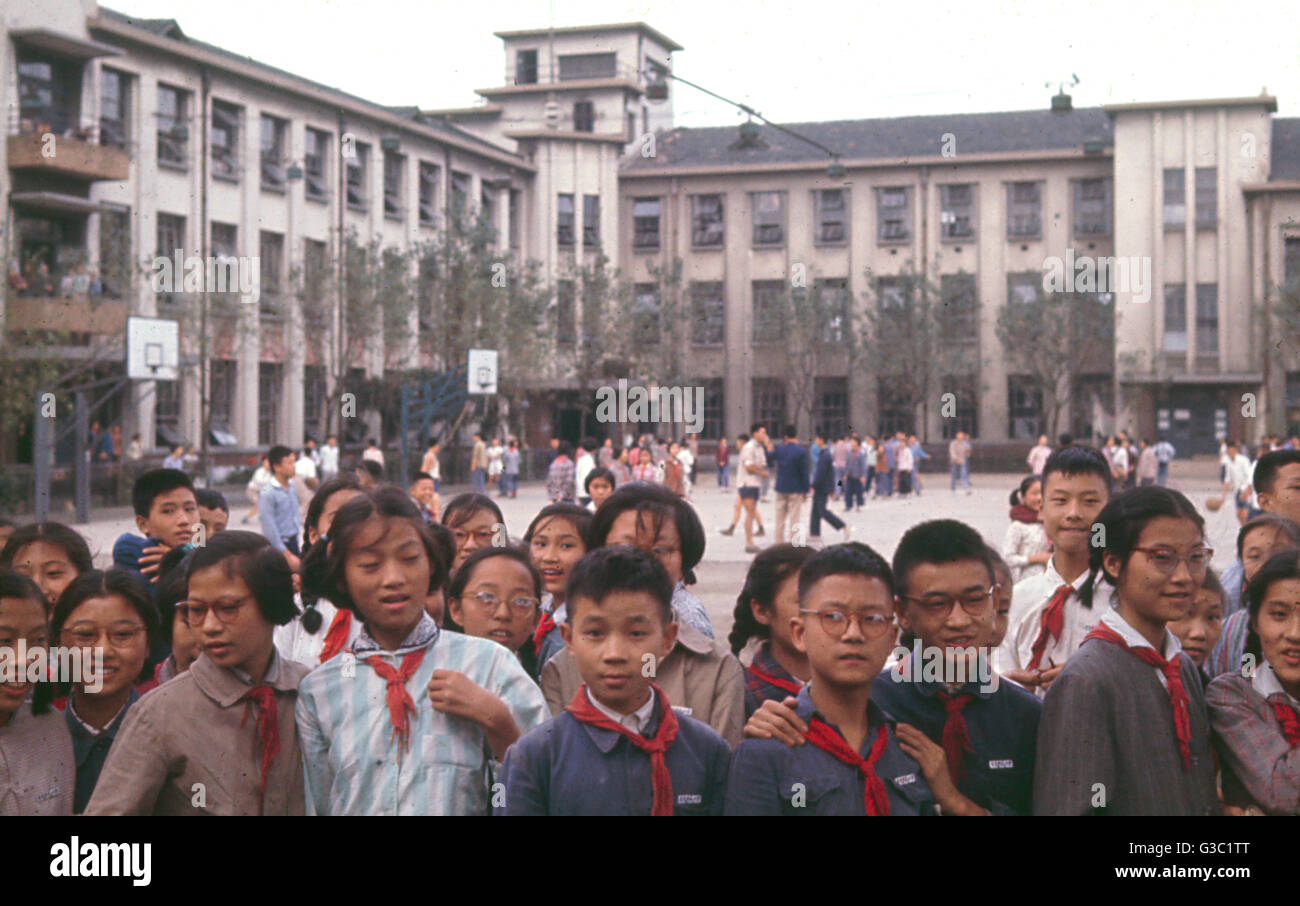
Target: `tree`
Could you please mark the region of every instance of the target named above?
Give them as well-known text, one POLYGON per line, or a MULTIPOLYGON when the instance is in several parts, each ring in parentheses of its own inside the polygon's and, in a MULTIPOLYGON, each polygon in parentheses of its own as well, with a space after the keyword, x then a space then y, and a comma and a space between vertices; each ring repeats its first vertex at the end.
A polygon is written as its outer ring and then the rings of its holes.
POLYGON ((1111 293, 1047 291, 1035 283, 1033 298, 1010 298, 1000 311, 996 323, 997 335, 1010 364, 1028 377, 1042 395, 1045 423, 1044 433, 1055 437, 1060 429, 1061 413, 1073 402, 1077 379, 1083 374, 1111 370, 1115 346, 1115 309, 1111 293))

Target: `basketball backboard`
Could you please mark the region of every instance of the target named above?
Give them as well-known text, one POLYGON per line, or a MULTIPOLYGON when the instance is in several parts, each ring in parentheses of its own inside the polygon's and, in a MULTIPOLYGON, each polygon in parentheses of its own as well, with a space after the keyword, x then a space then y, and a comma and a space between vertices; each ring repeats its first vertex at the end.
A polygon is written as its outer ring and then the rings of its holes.
POLYGON ((127 378, 135 380, 177 380, 179 375, 179 324, 175 320, 132 316, 127 318, 126 336, 127 378))

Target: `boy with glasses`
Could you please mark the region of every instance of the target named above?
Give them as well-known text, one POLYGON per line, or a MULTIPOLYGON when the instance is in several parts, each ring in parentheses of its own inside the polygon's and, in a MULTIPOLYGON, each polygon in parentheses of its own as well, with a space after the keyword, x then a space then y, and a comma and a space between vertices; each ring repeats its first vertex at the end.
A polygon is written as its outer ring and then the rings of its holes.
POLYGON ((874 816, 934 814, 933 798, 916 761, 902 752, 893 719, 871 700, 872 685, 893 647, 896 630, 893 614, 893 578, 889 565, 865 544, 849 543, 829 547, 812 556, 799 570, 799 616, 790 621, 794 647, 807 654, 812 679, 793 700, 793 715, 801 726, 797 745, 791 746, 776 738, 744 739, 733 755, 726 807, 727 815, 870 815, 874 816))

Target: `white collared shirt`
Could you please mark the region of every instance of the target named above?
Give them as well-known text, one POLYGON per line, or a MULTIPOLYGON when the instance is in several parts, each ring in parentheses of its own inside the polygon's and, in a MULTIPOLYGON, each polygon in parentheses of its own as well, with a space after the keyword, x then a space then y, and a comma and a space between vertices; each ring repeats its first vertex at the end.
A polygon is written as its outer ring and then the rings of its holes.
POLYGON ((1282 686, 1270 664, 1264 662, 1256 670, 1252 679, 1252 688, 1267 700, 1272 696, 1282 694, 1293 707, 1300 711, 1300 701, 1286 691, 1282 686))
MULTIPOLYGON (((97 737, 107 730, 118 718, 127 707, 132 703, 129 699, 115 715, 101 728, 96 728, 87 723, 77 713, 75 706, 74 696, 69 694, 66 707, 75 720, 93 737, 97 737)), ((1277 683, 1275 677, 1273 682, 1277 683)))
MULTIPOLYGON (((1154 651, 1166 660, 1175 659, 1181 650, 1181 644, 1167 627, 1163 631, 1162 645, 1164 653, 1158 650, 1120 615, 1114 608, 1110 608, 1100 617, 1100 622, 1117 633, 1130 649, 1147 648, 1154 651)), ((1152 666, 1162 687, 1168 690, 1168 681, 1163 671, 1152 666)))
POLYGON ((611 720, 631 730, 635 733, 643 735, 643 729, 649 725, 656 706, 656 695, 653 689, 650 690, 650 695, 646 703, 631 714, 623 715, 609 708, 594 698, 588 688, 586 692, 588 701, 599 711, 611 720))
MULTIPOLYGON (((1053 557, 1046 565, 1044 572, 1021 580, 1014 588, 1006 638, 995 653, 995 666, 998 673, 1026 669, 1032 658, 1033 645, 1039 634, 1041 616, 1056 591, 1065 581, 1057 571, 1053 557)), ((1089 576, 1086 570, 1070 584, 1074 589, 1065 602, 1062 638, 1049 638, 1040 662, 1040 670, 1061 665, 1076 651, 1102 614, 1112 609, 1114 589, 1099 572, 1094 582, 1092 608, 1084 608, 1079 593, 1089 576)), ((1037 693, 1041 699, 1046 693, 1040 688, 1037 693)))

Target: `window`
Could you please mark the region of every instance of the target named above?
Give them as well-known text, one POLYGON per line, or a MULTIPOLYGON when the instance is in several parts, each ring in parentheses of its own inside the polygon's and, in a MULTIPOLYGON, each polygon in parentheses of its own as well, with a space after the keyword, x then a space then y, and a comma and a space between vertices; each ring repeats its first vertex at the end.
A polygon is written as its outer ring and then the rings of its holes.
POLYGON ((944 345, 960 345, 979 344, 979 305, 975 275, 961 273, 940 276, 941 307, 939 312, 940 340, 944 345))
POLYGON ((99 143, 104 146, 123 149, 127 148, 127 141, 129 118, 129 82, 126 74, 104 67, 101 71, 100 133, 99 143))
POLYGON ((239 158, 239 127, 242 109, 235 105, 213 100, 212 105, 210 139, 212 174, 214 178, 238 182, 240 177, 239 158))
POLYGON ((579 101, 574 103, 573 114, 574 131, 588 133, 594 132, 595 111, 593 101, 579 101))
POLYGON ((509 189, 508 212, 509 221, 508 225, 509 241, 511 249, 520 249, 521 241, 522 191, 518 189, 509 189))
POLYGON ((849 329, 851 296, 849 292, 847 278, 829 278, 816 281, 815 285, 819 300, 819 315, 821 322, 820 340, 829 344, 843 344, 846 338, 844 333, 849 329))
MULTIPOLYGON (((161 213, 157 213, 156 234, 157 243, 156 252, 158 257, 174 258, 176 254, 185 255, 185 236, 186 220, 183 216, 161 213)), ((174 291, 159 293, 157 299, 160 304, 179 303, 182 276, 174 274, 174 291)))
POLYGON ((556 317, 556 341, 558 346, 565 347, 572 347, 576 341, 575 296, 575 285, 573 280, 559 280, 557 284, 556 317))
POLYGON ((722 196, 717 194, 691 196, 692 206, 692 246, 696 248, 722 248, 724 236, 722 196))
POLYGON ((1014 439, 1034 439, 1042 433, 1043 423, 1043 395, 1041 387, 1029 376, 1014 375, 1008 377, 1008 435, 1014 439))
POLYGON ((209 366, 209 395, 211 428, 219 430, 230 431, 232 423, 232 416, 234 411, 237 385, 237 364, 235 360, 211 359, 209 366))
POLYGON ((1194 173, 1195 185, 1195 208, 1196 228, 1201 229, 1215 229, 1217 225, 1217 169, 1213 167, 1207 168, 1196 168, 1194 173))
POLYGON ((751 193, 753 232, 753 246, 758 247, 782 246, 785 241, 785 193, 777 191, 751 193))
POLYGON ((134 264, 131 243, 131 208, 106 204, 99 212, 99 271, 104 295, 113 299, 128 297, 134 280, 134 264))
POLYGON ((877 403, 879 415, 879 435, 884 439, 900 431, 907 435, 914 433, 913 428, 915 420, 914 407, 903 397, 893 392, 886 384, 882 383, 878 390, 877 403))
POLYGON ((882 277, 877 279, 877 298, 879 306, 882 310, 894 309, 902 310, 906 305, 900 280, 895 277, 882 277))
POLYGON ((538 52, 535 48, 516 51, 516 84, 520 85, 527 84, 536 84, 538 80, 538 52))
POLYGON ((452 171, 451 176, 451 203, 453 216, 459 218, 468 212, 472 180, 470 174, 452 171))
POLYGON ((363 211, 367 208, 369 199, 368 186, 368 168, 370 149, 368 145, 361 143, 354 143, 354 156, 347 158, 346 171, 346 195, 347 207, 363 211))
POLYGON ((721 345, 724 340, 725 316, 725 302, 722 282, 692 282, 690 287, 692 308, 692 343, 696 345, 721 345))
POLYGON ((1023 239, 1036 238, 1041 235, 1041 202, 1042 182, 1014 182, 1008 184, 1008 210, 1007 233, 1009 239, 1023 239))
POLYGON ((188 92, 159 83, 157 90, 156 128, 157 132, 157 157, 160 165, 185 170, 188 166, 188 92))
POLYGON ((785 382, 781 378, 765 377, 752 379, 751 386, 753 402, 753 421, 769 427, 770 431, 775 432, 782 430, 787 421, 787 395, 785 382))
POLYGON ((955 415, 942 419, 942 437, 946 440, 954 439, 959 431, 967 433, 972 438, 978 437, 978 394, 980 386, 980 376, 976 373, 956 376, 944 376, 941 380, 941 386, 954 395, 954 405, 955 415))
POLYGON ((440 172, 438 166, 424 162, 420 162, 418 168, 418 219, 421 226, 434 227, 437 222, 437 190, 440 172))
POLYGON ((1007 296, 1008 304, 1020 303, 1025 304, 1031 304, 1037 302, 1042 284, 1042 276, 1035 272, 1007 273, 1007 296))
POLYGON ((722 378, 705 378, 691 382, 696 386, 702 386, 704 391, 703 397, 702 426, 701 437, 721 437, 725 428, 723 420, 725 410, 724 403, 724 382, 722 378))
POLYGON ((1184 170, 1180 168, 1166 168, 1163 172, 1163 222, 1166 230, 1180 230, 1184 228, 1186 220, 1186 208, 1184 170))
POLYGON ((488 246, 495 246, 499 237, 498 233, 497 214, 495 189, 487 182, 480 181, 480 215, 488 230, 488 246))
POLYGON ((1080 237, 1110 235, 1110 184, 1109 179, 1098 179, 1083 179, 1074 181, 1074 235, 1080 237))
POLYGON ((304 158, 304 184, 305 196, 310 200, 325 201, 330 197, 327 164, 330 152, 330 134, 308 127, 305 131, 304 158))
POLYGON ((383 153, 384 215, 387 219, 402 220, 405 212, 404 193, 405 156, 387 151, 383 153))
POLYGON ((596 195, 583 195, 583 242, 584 248, 589 249, 599 248, 601 244, 600 233, 600 197, 596 195))
POLYGON ((284 238, 282 234, 261 230, 259 238, 260 274, 260 297, 262 314, 272 316, 281 314, 280 300, 282 289, 284 258, 283 254, 284 238))
POLYGON ((323 307, 322 295, 329 276, 328 263, 328 250, 326 242, 317 240, 305 239, 303 261, 303 285, 307 304, 318 309, 323 307))
POLYGON ((155 383, 155 428, 156 434, 165 438, 180 436, 179 427, 181 407, 180 381, 160 381, 155 383))
POLYGON ((1300 237, 1285 237, 1284 244, 1283 277, 1288 287, 1300 286, 1300 237))
POLYGON ((1214 283, 1197 283, 1196 288, 1196 347, 1198 355, 1217 359, 1219 349, 1218 326, 1218 285, 1214 283))
POLYGON ((211 222, 209 231, 211 252, 216 262, 215 274, 216 286, 209 287, 210 292, 221 290, 223 283, 226 293, 238 293, 240 289, 238 279, 239 267, 237 237, 237 226, 230 224, 211 222))
POLYGON ((640 344, 646 346, 659 345, 661 329, 661 306, 658 285, 653 283, 640 283, 635 285, 632 311, 633 323, 633 336, 637 337, 640 344))
POLYGON ((557 244, 561 247, 573 247, 575 243, 574 228, 574 195, 561 193, 557 197, 557 244))
POLYGON ((946 240, 972 240, 975 235, 975 219, 974 186, 970 184, 940 185, 941 208, 940 217, 941 237, 946 240))
POLYGON ((558 57, 559 68, 559 80, 564 81, 614 77, 616 73, 616 53, 593 53, 585 54, 562 55, 558 57))
POLYGON ((814 202, 816 222, 816 231, 813 242, 817 245, 842 245, 847 241, 848 225, 848 191, 843 189, 814 190, 814 202))
POLYGON ((258 443, 263 446, 280 442, 280 401, 282 394, 282 383, 283 365, 277 362, 260 362, 258 368, 258 443))
POLYGON ((910 203, 910 187, 877 188, 878 243, 883 244, 909 241, 912 234, 912 215, 910 203))
POLYGON ((1186 353, 1188 341, 1187 328, 1186 293, 1185 284, 1166 284, 1164 297, 1165 301, 1163 350, 1168 353, 1186 353))
POLYGON ((784 321, 785 310, 784 301, 785 281, 755 281, 752 285, 752 296, 753 318, 752 341, 754 345, 773 343, 780 341, 786 329, 784 321))
POLYGON ((658 251, 660 247, 660 198, 635 198, 633 204, 633 216, 634 224, 633 247, 634 251, 658 251))
POLYGON ((284 168, 286 120, 263 114, 261 118, 261 188, 282 193, 285 189, 286 177, 284 168))
POLYGON ((322 365, 305 365, 303 372, 303 421, 305 433, 310 437, 323 439, 326 428, 324 413, 326 398, 326 368, 322 365))
POLYGON ((813 418, 814 432, 825 438, 840 437, 849 433, 849 418, 848 381, 847 377, 817 377, 814 383, 814 395, 813 418))

